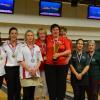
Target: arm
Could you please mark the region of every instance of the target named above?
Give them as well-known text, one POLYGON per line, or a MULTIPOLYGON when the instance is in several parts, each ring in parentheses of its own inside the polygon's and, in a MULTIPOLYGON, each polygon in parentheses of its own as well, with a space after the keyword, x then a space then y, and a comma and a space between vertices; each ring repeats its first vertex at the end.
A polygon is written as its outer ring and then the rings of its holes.
POLYGON ((84 74, 88 72, 89 68, 89 66, 86 66, 81 73, 77 73, 77 72, 73 66, 71 64, 70 66, 71 72, 75 75, 78 80, 81 80, 84 74))
POLYGON ((21 61, 19 62, 22 67, 27 71, 31 73, 33 76, 37 74, 36 73, 39 69, 41 63, 42 62, 38 61, 36 66, 32 68, 33 67, 27 66, 27 63, 26 65, 24 61, 21 61))
POLYGON ((66 39, 64 39, 64 43, 66 50, 62 52, 58 53, 56 53, 53 55, 57 58, 61 56, 64 56, 69 57, 71 54, 71 49, 70 42, 66 39))
POLYGON ((64 52, 56 53, 52 56, 55 56, 57 58, 61 56, 68 56, 69 57, 71 53, 71 50, 65 50, 64 52))
POLYGON ((89 66, 86 66, 81 73, 79 73, 78 77, 80 81, 84 75, 88 72, 89 68, 89 66))
POLYGON ((74 65, 70 65, 70 69, 72 73, 76 76, 79 74, 77 72, 73 66, 74 65))
POLYGON ((37 70, 38 70, 41 64, 41 61, 37 61, 37 65, 33 68, 37 70))
POLYGON ((87 65, 80 74, 83 76, 84 74, 88 72, 89 68, 89 66, 87 65))
POLYGON ((20 65, 27 71, 31 72, 31 68, 26 65, 24 61, 19 61, 20 65))
POLYGON ((75 75, 78 80, 79 80, 79 76, 78 78, 79 73, 77 72, 73 66, 74 65, 70 65, 70 69, 73 74, 75 75))

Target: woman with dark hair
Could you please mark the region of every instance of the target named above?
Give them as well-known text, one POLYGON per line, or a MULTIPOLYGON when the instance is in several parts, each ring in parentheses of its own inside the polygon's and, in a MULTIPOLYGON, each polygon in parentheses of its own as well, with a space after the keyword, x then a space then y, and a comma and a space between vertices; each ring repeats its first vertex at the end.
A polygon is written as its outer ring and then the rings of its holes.
POLYGON ((75 49, 72 53, 72 56, 70 60, 70 64, 71 76, 71 84, 73 89, 74 95, 74 100, 85 100, 85 92, 87 88, 88 84, 88 75, 87 73, 89 69, 88 58, 87 59, 87 54, 83 52, 84 40, 82 39, 78 39, 76 42, 76 51, 75 49))
POLYGON ((67 59, 71 52, 70 44, 68 40, 67 42, 67 39, 61 36, 60 35, 60 28, 58 24, 55 24, 51 25, 51 35, 48 35, 47 38, 47 54, 46 58, 47 57, 46 61, 45 70, 46 79, 49 95, 49 99, 52 100, 63 100, 65 96, 66 84, 66 73, 67 75, 66 68, 66 64, 68 63, 67 60, 69 59, 67 59))
POLYGON ((18 64, 16 59, 18 52, 19 46, 20 48, 20 43, 17 41, 18 31, 16 27, 11 27, 9 30, 9 40, 4 43, 3 46, 3 47, 5 51, 7 56, 6 61, 5 69, 6 73, 7 90, 8 96, 8 100, 20 100, 20 89, 21 89, 20 85, 19 72, 19 64, 18 64))
POLYGON ((27 30, 25 34, 25 42, 21 47, 19 50, 19 53, 17 57, 17 61, 19 62, 21 66, 20 69, 21 85, 23 88, 23 100, 34 100, 34 94, 35 86, 41 85, 40 82, 40 76, 39 69, 42 59, 41 51, 40 50, 39 45, 38 47, 35 43, 34 45, 34 34, 31 30, 27 30))
POLYGON ((4 68, 6 60, 6 55, 2 47, 1 34, 0 32, 0 89, 1 89, 3 81, 5 74, 5 69, 4 68))

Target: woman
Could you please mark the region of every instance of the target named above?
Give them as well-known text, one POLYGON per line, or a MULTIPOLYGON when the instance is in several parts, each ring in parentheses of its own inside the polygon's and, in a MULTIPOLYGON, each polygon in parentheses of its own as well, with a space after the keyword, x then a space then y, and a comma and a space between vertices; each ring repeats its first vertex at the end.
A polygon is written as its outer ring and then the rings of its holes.
POLYGON ((5 74, 5 69, 4 68, 6 60, 6 55, 2 47, 1 34, 0 32, 0 89, 1 89, 3 81, 5 74))
POLYGON ((73 89, 74 95, 74 100, 85 100, 85 92, 88 85, 88 74, 87 73, 89 69, 89 67, 86 53, 83 52, 83 49, 84 43, 83 39, 78 39, 76 42, 76 49, 77 50, 73 51, 72 56, 70 62, 71 77, 71 84, 73 89))
POLYGON ((46 30, 42 29, 44 28, 39 28, 37 32, 37 36, 38 38, 35 43, 39 46, 42 54, 43 59, 43 63, 42 61, 40 68, 39 66, 40 71, 41 79, 43 86, 41 88, 37 88, 36 90, 36 94, 37 93, 39 97, 36 98, 37 100, 40 99, 38 100, 42 99, 46 99, 47 93, 48 93, 47 90, 46 80, 45 77, 44 66, 46 58, 46 37, 47 33, 46 30), (40 91, 42 92, 39 92, 40 91))
POLYGON ((91 40, 89 41, 88 42, 88 50, 89 64, 90 67, 89 72, 89 85, 87 93, 88 97, 88 100, 98 100, 99 91, 100 85, 100 53, 97 51, 95 49, 96 46, 95 41, 91 40))
POLYGON ((35 43, 34 45, 34 34, 31 30, 27 30, 29 31, 26 31, 25 36, 25 43, 23 44, 19 50, 20 50, 19 53, 19 55, 17 57, 17 61, 20 63, 21 67, 20 71, 21 79, 21 85, 23 88, 23 100, 34 100, 34 94, 35 86, 41 85, 40 84, 39 78, 40 76, 39 71, 39 67, 41 63, 42 59, 42 57, 40 49, 35 43))
MULTIPOLYGON (((72 50, 73 46, 72 41, 68 38, 67 29, 66 27, 61 27, 60 35, 64 37, 70 42, 70 47, 72 52, 72 50)), ((70 64, 68 63, 66 66, 67 74, 68 72, 67 76, 67 80, 70 81, 70 77, 71 77, 70 73, 71 73, 69 68, 70 64)), ((69 59, 70 61, 71 56, 70 54, 69 59)), ((68 62, 69 62, 69 61, 68 60, 68 62)), ((67 87, 66 88, 67 90, 67 87)))
POLYGON ((20 86, 19 71, 19 64, 17 62, 16 58, 18 53, 18 49, 20 46, 20 44, 17 40, 18 32, 17 28, 13 27, 12 26, 9 30, 9 40, 5 43, 4 43, 3 47, 5 51, 7 56, 6 61, 5 72, 6 70, 6 75, 7 89, 8 93, 7 91, 8 95, 8 100, 20 100, 20 86))
POLYGON ((49 95, 50 100, 63 100, 65 96, 66 84, 66 68, 67 60, 67 56, 69 56, 71 52, 70 44, 68 40, 63 37, 59 35, 60 31, 60 28, 58 24, 54 24, 52 25, 51 26, 51 35, 48 35, 47 38, 47 56, 45 68, 46 79, 49 95))

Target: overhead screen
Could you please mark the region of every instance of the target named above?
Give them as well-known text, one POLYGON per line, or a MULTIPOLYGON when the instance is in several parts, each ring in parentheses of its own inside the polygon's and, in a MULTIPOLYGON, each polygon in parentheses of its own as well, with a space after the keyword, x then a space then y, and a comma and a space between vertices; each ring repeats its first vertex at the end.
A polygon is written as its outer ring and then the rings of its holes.
POLYGON ((12 14, 14 11, 14 0, 0 0, 0 13, 12 14))
POLYGON ((39 15, 48 16, 57 16, 57 17, 61 16, 62 7, 62 3, 60 2, 47 1, 43 1, 41 0, 39 4, 39 15))
POLYGON ((88 6, 88 18, 93 19, 99 19, 100 21, 100 6, 88 6))

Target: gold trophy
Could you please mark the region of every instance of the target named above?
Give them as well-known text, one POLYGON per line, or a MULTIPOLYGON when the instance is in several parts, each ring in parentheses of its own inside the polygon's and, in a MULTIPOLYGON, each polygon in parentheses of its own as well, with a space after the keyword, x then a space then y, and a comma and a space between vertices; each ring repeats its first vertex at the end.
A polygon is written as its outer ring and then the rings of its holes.
MULTIPOLYGON (((59 43, 55 43, 54 46, 54 54, 57 53, 58 53, 59 47, 59 43)), ((54 57, 53 55, 53 61, 56 62, 57 61, 57 57, 54 57)))

